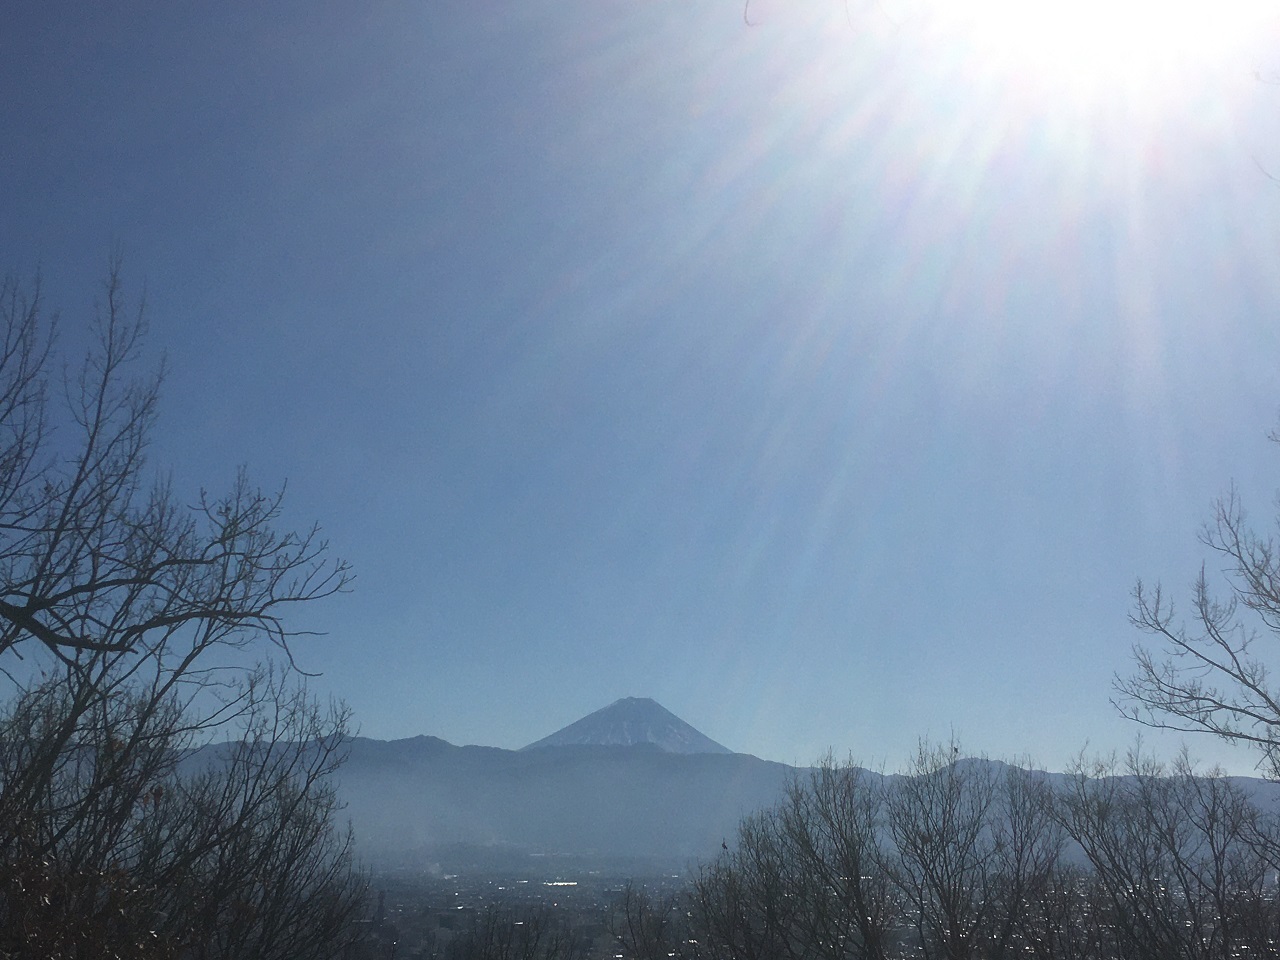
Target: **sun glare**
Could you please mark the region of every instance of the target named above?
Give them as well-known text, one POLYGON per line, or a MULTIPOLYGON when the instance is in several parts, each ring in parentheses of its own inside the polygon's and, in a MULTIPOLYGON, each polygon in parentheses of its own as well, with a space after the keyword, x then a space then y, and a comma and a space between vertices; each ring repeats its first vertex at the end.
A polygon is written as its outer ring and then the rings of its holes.
POLYGON ((1249 51, 1260 30, 1275 20, 1275 0, 1229 0, 1215 3, 1208 0, 904 0, 927 25, 934 41, 972 60, 975 68, 1000 73, 1011 73, 1037 87, 1048 85, 1087 95, 1109 92, 1159 91, 1171 84, 1179 88, 1205 70, 1230 69, 1250 70, 1249 51))

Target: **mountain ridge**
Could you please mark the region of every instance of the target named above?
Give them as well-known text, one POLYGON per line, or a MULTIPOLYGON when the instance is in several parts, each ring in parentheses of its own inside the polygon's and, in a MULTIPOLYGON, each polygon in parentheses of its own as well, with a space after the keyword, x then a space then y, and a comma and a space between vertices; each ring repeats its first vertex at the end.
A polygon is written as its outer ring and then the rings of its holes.
POLYGON ((433 852, 454 844, 482 850, 505 850, 512 856, 550 855, 595 858, 645 858, 673 868, 712 855, 726 836, 733 836, 742 817, 779 801, 796 768, 740 753, 672 753, 651 744, 616 745, 584 744, 527 750, 454 745, 434 737, 381 741, 358 737, 349 742, 347 761, 335 774, 334 785, 355 831, 361 856, 382 863, 435 859, 433 852))

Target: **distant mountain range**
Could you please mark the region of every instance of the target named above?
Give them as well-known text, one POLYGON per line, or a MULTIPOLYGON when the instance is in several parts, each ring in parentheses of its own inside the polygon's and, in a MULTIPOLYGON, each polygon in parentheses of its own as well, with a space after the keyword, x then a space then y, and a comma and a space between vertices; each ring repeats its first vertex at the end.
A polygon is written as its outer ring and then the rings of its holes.
MULTIPOLYGON (((519 750, 454 745, 429 735, 388 742, 356 737, 336 784, 354 828, 359 856, 370 865, 458 871, 473 869, 517 875, 522 869, 545 873, 553 863, 640 873, 676 871, 717 854, 723 841, 733 843, 742 817, 778 803, 790 781, 806 770, 728 751, 652 700, 627 697, 519 750)), ((1232 778, 1255 802, 1273 808, 1280 802, 1280 784, 1251 778, 1232 778)), ((1001 764, 997 760, 963 759, 962 764, 1001 764)), ((1048 774, 1050 781, 1060 782, 1063 774, 1048 774)))
POLYGON ((464 851, 472 858, 556 856, 596 861, 640 860, 669 869, 715 853, 725 838, 733 839, 742 816, 776 803, 796 769, 729 751, 647 697, 620 700, 518 751, 478 746, 457 746, 428 735, 388 742, 356 737, 338 780, 339 793, 354 827, 361 856, 376 862, 428 862, 464 851))

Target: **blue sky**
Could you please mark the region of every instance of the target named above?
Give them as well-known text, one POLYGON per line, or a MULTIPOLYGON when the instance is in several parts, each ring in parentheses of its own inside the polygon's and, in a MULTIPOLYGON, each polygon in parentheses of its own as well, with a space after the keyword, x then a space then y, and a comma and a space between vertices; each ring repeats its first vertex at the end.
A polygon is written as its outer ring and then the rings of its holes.
POLYGON ((241 463, 266 487, 288 482, 288 519, 319 524, 359 576, 353 593, 304 615, 329 634, 298 650, 321 690, 348 700, 364 734, 519 747, 621 696, 651 696, 729 748, 804 763, 827 750, 896 764, 920 735, 959 735, 969 748, 1061 766, 1078 750, 1124 747, 1136 733, 1109 705, 1111 677, 1129 668, 1128 592, 1139 575, 1181 589, 1200 567, 1196 530, 1231 481, 1265 521, 1280 451, 1264 439, 1280 412, 1280 185, 1280 101, 1263 32, 1212 62, 1169 60, 1158 74, 1092 88, 996 58, 894 5, 752 3, 749 27, 733 3, 460 3, 87 4, 54 1, 11 12, 0 41, 0 267, 24 277, 39 271, 71 342, 113 248, 122 249, 133 290, 146 288, 155 347, 169 369, 154 457, 184 491, 225 486, 241 463))

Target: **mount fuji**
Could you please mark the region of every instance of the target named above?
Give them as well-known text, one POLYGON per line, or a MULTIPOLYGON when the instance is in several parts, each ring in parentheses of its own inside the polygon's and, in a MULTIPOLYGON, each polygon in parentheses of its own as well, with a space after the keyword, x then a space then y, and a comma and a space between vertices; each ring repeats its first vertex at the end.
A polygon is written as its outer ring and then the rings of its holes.
POLYGON ((625 746, 652 745, 666 753, 685 754, 729 754, 733 752, 706 736, 650 698, 629 697, 621 699, 574 722, 554 733, 523 748, 529 750, 570 746, 625 746))

